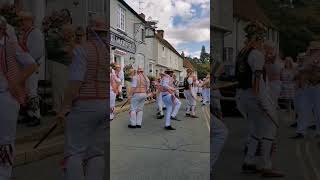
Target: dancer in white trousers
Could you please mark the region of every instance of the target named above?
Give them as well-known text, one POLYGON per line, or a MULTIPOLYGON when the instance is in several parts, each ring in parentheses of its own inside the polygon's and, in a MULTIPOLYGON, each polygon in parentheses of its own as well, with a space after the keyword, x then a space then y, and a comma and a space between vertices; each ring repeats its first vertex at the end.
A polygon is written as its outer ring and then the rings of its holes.
POLYGON ((36 72, 28 79, 27 84, 27 90, 28 94, 27 95, 26 118, 27 125, 31 127, 39 125, 41 117, 40 112, 40 98, 38 95, 38 84, 40 72, 42 72, 43 57, 45 51, 43 34, 41 32, 38 28, 34 27, 34 18, 30 12, 20 12, 19 15, 22 21, 22 34, 19 39, 21 48, 26 52, 28 52, 34 59, 39 67, 37 72, 36 72))
POLYGON ((210 104, 210 75, 207 75, 203 83, 202 88, 203 105, 210 104))
POLYGON ((108 31, 104 18, 97 17, 92 21, 92 25, 88 27, 88 41, 73 50, 73 56, 71 65, 69 67, 69 82, 68 87, 65 93, 62 111, 58 114, 57 118, 59 123, 65 118, 65 147, 64 160, 65 180, 103 180, 105 169, 105 151, 107 127, 106 119, 107 119, 106 109, 108 101, 107 96, 107 88, 109 88, 107 84, 108 69, 106 60, 108 56, 108 52, 109 48, 107 44, 103 43, 102 39, 107 38, 106 35, 108 31), (70 114, 65 117, 65 114, 70 111, 70 114))
POLYGON ((18 47, 16 42, 9 40, 6 34, 7 27, 7 23, 4 17, 0 16, 0 107, 1 105, 0 112, 1 117, 0 120, 0 180, 11 180, 13 161, 14 161, 15 147, 16 129, 18 116, 20 105, 25 103, 26 97, 26 93, 24 85, 27 79, 37 70, 37 66, 33 58, 27 53, 25 53, 18 47))
POLYGON ((197 97, 193 90, 194 83, 193 70, 189 68, 187 70, 187 76, 184 80, 184 93, 187 103, 186 112, 186 116, 189 117, 194 118, 198 118, 196 115, 195 108, 196 110, 196 97, 197 97))
POLYGON ((131 91, 128 98, 131 100, 130 119, 130 123, 127 128, 140 128, 142 127, 143 113, 144 105, 147 98, 147 91, 149 90, 150 86, 150 81, 146 75, 144 73, 143 68, 139 66, 137 70, 137 75, 133 77, 131 87, 131 91))
POLYGON ((247 34, 248 44, 242 49, 237 58, 236 67, 236 76, 239 84, 238 87, 239 88, 238 92, 242 91, 241 104, 247 108, 248 119, 250 123, 250 137, 248 143, 248 150, 244 159, 244 163, 242 167, 243 172, 248 173, 255 173, 260 172, 262 177, 283 177, 284 175, 274 170, 273 171, 271 155, 275 142, 278 125, 277 113, 272 96, 266 87, 264 67, 265 63, 265 57, 263 53, 263 41, 266 32, 263 26, 258 23, 250 23, 245 29, 247 34), (259 143, 261 147, 260 156, 261 154, 261 162, 258 162, 256 158, 256 152, 259 143), (257 167, 258 164, 262 167, 257 167))
POLYGON ((176 129, 171 126, 171 119, 174 106, 177 99, 174 94, 175 90, 176 90, 172 85, 170 81, 171 81, 171 77, 173 73, 173 71, 171 70, 167 70, 166 69, 165 74, 161 82, 162 90, 162 99, 167 108, 165 116, 165 129, 168 130, 174 130, 176 129))
POLYGON ((221 97, 221 95, 218 89, 215 89, 215 84, 213 84, 213 103, 211 104, 211 108, 213 113, 211 115, 211 128, 212 128, 210 132, 211 133, 210 137, 211 141, 211 169, 211 175, 213 175, 214 171, 214 166, 220 154, 227 139, 228 135, 228 130, 227 128, 222 121, 221 122, 222 118, 221 106, 219 98, 221 97))
MULTIPOLYGON (((121 84, 121 79, 116 75, 114 70, 112 69, 111 68, 110 77, 110 118, 111 122, 113 120, 115 115, 114 114, 116 102, 116 97, 119 92, 119 88, 118 88, 121 84)), ((115 66, 116 68, 120 68, 120 65, 116 64, 115 66)))
POLYGON ((160 84, 164 75, 163 73, 160 73, 160 77, 157 79, 156 86, 156 103, 158 111, 157 115, 157 119, 161 119, 164 118, 163 105, 161 86, 160 84))

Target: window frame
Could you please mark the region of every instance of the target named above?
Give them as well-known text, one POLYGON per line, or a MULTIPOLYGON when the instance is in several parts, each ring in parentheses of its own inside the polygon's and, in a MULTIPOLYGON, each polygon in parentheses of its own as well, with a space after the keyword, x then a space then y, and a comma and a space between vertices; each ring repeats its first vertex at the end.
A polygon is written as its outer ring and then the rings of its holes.
POLYGON ((117 28, 122 31, 125 32, 126 30, 126 10, 123 6, 119 5, 117 11, 117 28))

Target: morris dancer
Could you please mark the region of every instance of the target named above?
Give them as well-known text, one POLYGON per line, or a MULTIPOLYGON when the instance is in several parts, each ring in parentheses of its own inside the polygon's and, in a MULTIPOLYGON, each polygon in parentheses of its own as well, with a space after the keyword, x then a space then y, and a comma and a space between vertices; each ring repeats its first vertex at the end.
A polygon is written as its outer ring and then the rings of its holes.
POLYGON ((187 76, 184 81, 184 94, 186 98, 187 102, 186 115, 187 117, 198 118, 196 115, 195 111, 196 107, 196 94, 194 94, 193 88, 192 84, 193 86, 194 79, 192 75, 193 74, 193 70, 188 68, 187 71, 187 76), (190 113, 191 110, 191 115, 190 113))
POLYGON ((269 152, 273 152, 277 129, 279 125, 277 121, 277 114, 272 97, 266 86, 264 66, 265 64, 265 57, 263 53, 263 44, 266 32, 262 25, 255 23, 250 23, 245 29, 248 41, 247 45, 243 48, 238 56, 236 64, 236 76, 239 83, 238 88, 242 91, 241 98, 242 104, 247 108, 248 118, 251 124, 250 127, 250 138, 248 144, 248 150, 246 154, 242 168, 243 172, 248 173, 255 173, 260 172, 262 177, 283 177, 284 175, 273 170, 271 157, 273 155, 269 152), (261 144, 261 152, 262 159, 261 166, 261 170, 258 171, 256 155, 258 144, 261 144))
POLYGON ((203 83, 202 88, 203 105, 210 104, 210 75, 207 75, 203 83))
POLYGON ((38 71, 33 74, 27 81, 27 98, 26 117, 26 122, 28 122, 27 126, 33 127, 39 125, 41 117, 40 112, 40 98, 38 95, 38 88, 39 74, 41 66, 43 62, 44 51, 44 39, 43 35, 39 29, 34 26, 34 18, 30 12, 22 12, 18 14, 21 18, 22 35, 19 40, 20 42, 20 46, 23 50, 31 55, 36 62, 38 66, 38 71))
POLYGON ((171 79, 173 72, 172 70, 167 70, 166 69, 165 74, 161 82, 162 90, 162 99, 167 108, 165 118, 165 129, 168 130, 177 130, 171 126, 171 118, 173 110, 173 106, 174 106, 177 99, 176 98, 174 94, 174 93, 176 89, 172 87, 171 82, 169 81, 173 81, 171 79))
POLYGON ((84 43, 81 50, 77 49, 73 50, 73 57, 72 62, 69 67, 69 82, 63 104, 63 110, 59 113, 57 118, 61 121, 65 118, 65 114, 71 109, 70 113, 67 117, 65 130, 66 136, 64 160, 66 180, 83 180, 88 179, 103 180, 105 168, 105 149, 107 124, 105 120, 107 119, 106 110, 108 100, 107 97, 107 80, 108 70, 106 59, 110 58, 108 53, 109 47, 103 41, 107 36, 108 31, 106 22, 103 18, 97 17, 92 21, 92 25, 88 29, 88 41, 84 43))
POLYGON ((25 103, 26 98, 25 89, 24 85, 26 80, 37 70, 37 66, 32 57, 28 54, 24 52, 18 47, 17 43, 9 39, 6 32, 7 28, 7 23, 4 17, 0 16, 0 101, 1 105, 0 112, 1 117, 0 120, 0 180, 7 180, 11 179, 12 169, 14 158, 16 131, 17 122, 19 110, 19 105, 25 103), (23 69, 20 67, 23 66, 23 69))
POLYGON ((177 98, 179 94, 177 87, 177 83, 176 76, 172 71, 172 74, 170 76, 170 86, 174 88, 176 90, 173 92, 173 96, 175 96, 175 99, 172 112, 171 117, 172 120, 180 121, 177 117, 177 115, 180 109, 181 105, 181 101, 177 98))
MULTIPOLYGON (((111 68, 110 75, 110 107, 110 120, 112 121, 114 118, 114 113, 116 102, 116 97, 119 92, 119 88, 118 88, 121 84, 121 80, 116 74, 114 70, 114 69, 111 68)), ((120 65, 116 64, 115 67, 116 68, 120 68, 120 65)))
POLYGON ((157 79, 156 86, 156 98, 157 96, 156 102, 158 111, 157 115, 157 119, 161 119, 164 118, 163 105, 162 95, 161 90, 161 86, 160 84, 164 76, 164 74, 162 73, 160 73, 160 77, 157 79))
POLYGON ((213 84, 213 102, 210 107, 211 108, 211 112, 213 112, 211 115, 211 124, 212 130, 210 131, 211 147, 211 168, 211 176, 213 176, 214 170, 214 166, 218 158, 227 139, 228 134, 228 130, 227 128, 222 121, 222 117, 221 106, 219 98, 217 98, 221 96, 219 89, 215 89, 215 84, 213 84))
POLYGON ((143 68, 139 66, 137 70, 137 75, 133 77, 131 86, 131 90, 129 93, 128 100, 131 100, 131 105, 130 103, 131 108, 130 113, 130 123, 127 128, 141 128, 142 126, 143 112, 144 105, 147 98, 147 91, 149 90, 150 86, 150 81, 146 75, 144 73, 143 68))

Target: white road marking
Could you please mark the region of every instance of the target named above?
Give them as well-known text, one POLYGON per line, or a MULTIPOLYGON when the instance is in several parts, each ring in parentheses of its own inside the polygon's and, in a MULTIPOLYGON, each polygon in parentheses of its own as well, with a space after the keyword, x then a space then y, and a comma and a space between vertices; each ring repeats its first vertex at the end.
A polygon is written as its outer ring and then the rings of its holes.
POLYGON ((203 112, 204 112, 206 124, 208 128, 208 129, 210 133, 210 113, 208 111, 209 108, 205 107, 202 107, 203 112))

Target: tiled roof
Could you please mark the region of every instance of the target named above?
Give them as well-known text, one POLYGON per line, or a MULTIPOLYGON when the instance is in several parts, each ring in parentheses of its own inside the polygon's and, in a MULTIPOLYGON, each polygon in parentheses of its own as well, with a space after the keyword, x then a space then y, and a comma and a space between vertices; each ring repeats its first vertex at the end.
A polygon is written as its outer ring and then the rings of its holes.
POLYGON ((181 55, 169 42, 156 33, 155 36, 159 41, 159 42, 172 51, 180 57, 183 58, 185 58, 181 56, 181 55))
POLYGON ((193 69, 194 71, 194 68, 192 64, 189 60, 185 59, 183 61, 183 67, 193 69))
POLYGON ((272 23, 271 21, 266 15, 263 10, 258 4, 256 1, 257 0, 234 0, 233 6, 234 12, 234 16, 238 17, 245 20, 252 21, 258 21, 266 25, 266 26, 276 28, 272 23))

